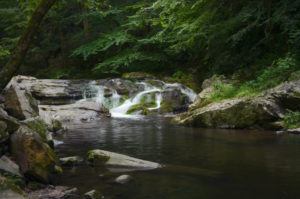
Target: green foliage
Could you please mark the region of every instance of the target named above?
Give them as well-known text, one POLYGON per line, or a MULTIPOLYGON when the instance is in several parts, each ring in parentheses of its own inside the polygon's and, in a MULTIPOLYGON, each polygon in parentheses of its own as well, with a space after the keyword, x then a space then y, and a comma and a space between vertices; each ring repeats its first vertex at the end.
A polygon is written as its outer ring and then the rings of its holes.
POLYGON ((298 128, 300 127, 300 112, 289 112, 285 115, 284 120, 284 124, 285 128, 289 129, 298 128))

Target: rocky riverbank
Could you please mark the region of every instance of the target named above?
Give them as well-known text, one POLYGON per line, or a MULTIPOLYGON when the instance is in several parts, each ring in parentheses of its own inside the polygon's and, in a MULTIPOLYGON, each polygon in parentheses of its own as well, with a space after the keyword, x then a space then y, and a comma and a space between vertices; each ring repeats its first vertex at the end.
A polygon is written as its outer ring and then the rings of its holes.
MULTIPOLYGON (((213 81, 211 80, 206 80, 203 84, 203 91, 198 96, 196 101, 190 106, 188 111, 178 116, 174 119, 175 123, 182 125, 209 128, 245 129, 243 128, 251 129, 255 129, 259 128, 271 130, 286 130, 283 124, 283 120, 286 114, 291 111, 300 111, 300 80, 294 81, 286 82, 274 88, 268 90, 256 96, 246 97, 240 97, 214 102, 209 102, 210 95, 214 92, 213 81)), ((296 128, 295 130, 288 130, 291 132, 297 132, 296 128)), ((217 81, 226 81, 219 78, 217 81)))
MULTIPOLYGON (((0 198, 13 199, 54 199, 101 198, 102 195, 93 190, 83 196, 79 195, 77 189, 59 186, 51 186, 55 178, 63 172, 62 166, 75 166, 81 164, 88 164, 92 166, 99 166, 99 162, 95 165, 96 160, 100 160, 100 166, 105 166, 123 168, 134 170, 144 170, 153 169, 161 167, 159 164, 147 161, 136 159, 132 157, 105 151, 97 150, 90 152, 88 156, 83 158, 75 156, 71 157, 58 158, 54 150, 55 144, 51 134, 56 133, 64 133, 65 128, 64 123, 69 121, 78 122, 83 122, 87 120, 92 120, 110 116, 108 109, 99 101, 91 100, 97 93, 90 90, 92 89, 90 81, 50 80, 39 80, 32 77, 16 76, 9 83, 0 97, 0 194, 0 198)), ((99 80, 96 84, 101 84, 101 88, 105 86, 103 97, 112 97, 114 91, 123 96, 131 96, 141 91, 138 85, 126 80, 99 80)))

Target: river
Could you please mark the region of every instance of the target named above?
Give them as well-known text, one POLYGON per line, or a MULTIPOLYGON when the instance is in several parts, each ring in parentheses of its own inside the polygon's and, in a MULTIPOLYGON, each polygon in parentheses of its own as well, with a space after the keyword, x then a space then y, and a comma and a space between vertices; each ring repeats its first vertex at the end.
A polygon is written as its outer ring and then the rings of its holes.
POLYGON ((65 167, 63 176, 57 180, 58 184, 77 187, 82 194, 93 189, 101 191, 106 198, 131 199, 220 199, 297 199, 300 195, 300 136, 261 131, 214 130, 176 126, 171 124, 168 118, 156 116, 138 119, 118 118, 106 118, 80 123, 68 124, 69 131, 61 136, 55 138, 63 142, 55 148, 60 157, 78 155, 85 157, 88 150, 93 149, 102 149, 129 155, 135 157, 160 163, 166 166, 161 169, 149 171, 111 173, 102 168, 95 168, 84 165, 76 167, 65 167), (113 179, 122 174, 132 175, 134 180, 124 185, 113 184, 113 179))

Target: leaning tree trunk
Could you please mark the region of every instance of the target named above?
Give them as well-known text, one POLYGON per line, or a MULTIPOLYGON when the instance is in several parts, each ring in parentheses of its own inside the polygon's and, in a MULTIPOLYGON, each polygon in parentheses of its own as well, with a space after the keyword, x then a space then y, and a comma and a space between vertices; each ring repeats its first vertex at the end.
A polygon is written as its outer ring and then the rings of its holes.
POLYGON ((27 27, 23 34, 21 36, 18 42, 16 47, 7 63, 3 68, 0 73, 0 90, 3 89, 10 80, 15 74, 18 70, 22 62, 25 57, 32 40, 34 36, 44 17, 57 0, 42 0, 37 7, 32 15, 27 27))

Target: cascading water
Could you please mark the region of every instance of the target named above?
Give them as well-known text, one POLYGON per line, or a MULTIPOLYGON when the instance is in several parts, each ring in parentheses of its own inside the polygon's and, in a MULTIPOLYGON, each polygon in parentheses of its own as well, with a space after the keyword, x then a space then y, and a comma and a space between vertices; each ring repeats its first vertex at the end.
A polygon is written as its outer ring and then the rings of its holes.
POLYGON ((134 83, 140 90, 128 96, 118 94, 117 90, 112 87, 100 85, 97 85, 95 81, 91 82, 88 89, 85 92, 84 100, 96 100, 96 102, 100 103, 104 106, 109 109, 112 117, 119 118, 140 118, 143 116, 142 111, 137 111, 129 112, 132 108, 140 105, 143 109, 152 112, 158 112, 162 106, 162 104, 164 101, 164 93, 168 91, 173 93, 173 90, 179 90, 181 94, 188 98, 188 100, 191 104, 197 97, 196 93, 192 90, 178 83, 171 84, 156 80, 154 80, 157 84, 152 84, 146 81, 138 82, 134 83), (151 104, 151 106, 145 108, 144 104, 151 104))

